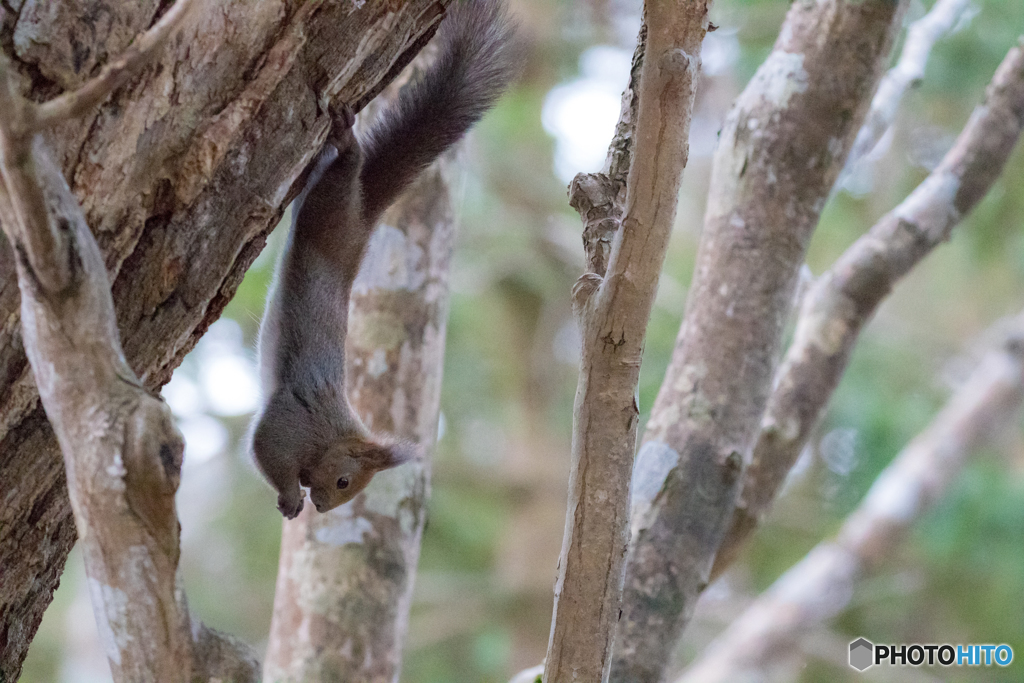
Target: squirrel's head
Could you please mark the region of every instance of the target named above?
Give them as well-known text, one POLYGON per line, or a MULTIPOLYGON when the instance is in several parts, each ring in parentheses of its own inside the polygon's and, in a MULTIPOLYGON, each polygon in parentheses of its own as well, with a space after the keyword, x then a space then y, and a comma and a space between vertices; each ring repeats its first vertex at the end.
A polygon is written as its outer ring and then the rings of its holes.
POLYGON ((351 500, 368 485, 377 472, 398 466, 417 457, 418 447, 408 443, 381 443, 359 437, 350 437, 331 444, 324 455, 315 466, 303 471, 300 478, 302 484, 309 487, 309 497, 318 512, 324 513, 351 500))

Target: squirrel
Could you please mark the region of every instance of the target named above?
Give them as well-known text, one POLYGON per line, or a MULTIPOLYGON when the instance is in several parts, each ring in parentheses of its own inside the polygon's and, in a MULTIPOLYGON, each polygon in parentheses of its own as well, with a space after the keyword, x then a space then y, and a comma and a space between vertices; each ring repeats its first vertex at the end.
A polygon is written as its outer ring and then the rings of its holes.
POLYGON ((257 343, 264 400, 254 419, 251 434, 252 453, 259 469, 278 493, 278 510, 290 520, 304 508, 301 486, 308 487, 311 502, 321 514, 348 501, 368 485, 375 473, 417 458, 420 450, 414 444, 371 434, 353 410, 346 395, 345 346, 350 291, 371 234, 380 215, 427 166, 463 136, 497 100, 515 75, 514 25, 507 15, 503 0, 454 0, 437 33, 438 56, 421 79, 405 87, 399 100, 380 115, 361 143, 353 132, 354 114, 348 106, 331 107, 332 129, 293 208, 293 221, 285 249, 278 263, 257 343))

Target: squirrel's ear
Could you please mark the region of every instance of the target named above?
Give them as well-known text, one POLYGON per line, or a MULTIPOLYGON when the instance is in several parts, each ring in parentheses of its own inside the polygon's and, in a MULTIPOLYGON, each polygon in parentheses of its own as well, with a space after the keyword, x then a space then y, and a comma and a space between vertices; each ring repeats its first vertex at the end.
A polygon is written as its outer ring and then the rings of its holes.
POLYGON ((422 448, 413 443, 399 442, 391 444, 379 445, 372 453, 372 465, 374 469, 379 471, 392 468, 410 461, 421 458, 422 448))

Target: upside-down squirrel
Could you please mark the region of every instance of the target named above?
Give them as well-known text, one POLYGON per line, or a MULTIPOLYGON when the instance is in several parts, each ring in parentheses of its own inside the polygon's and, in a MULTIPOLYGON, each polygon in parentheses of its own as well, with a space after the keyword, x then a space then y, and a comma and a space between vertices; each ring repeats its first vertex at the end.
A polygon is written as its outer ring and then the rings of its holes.
POLYGON ((259 361, 264 399, 253 423, 252 448, 256 464, 278 493, 278 508, 287 519, 296 517, 304 505, 300 485, 308 487, 312 504, 322 513, 348 501, 366 487, 376 472, 402 464, 417 455, 416 445, 369 433, 346 398, 345 347, 350 292, 369 238, 380 215, 427 165, 462 137, 504 91, 516 71, 512 27, 502 0, 453 0, 438 31, 439 54, 422 78, 404 88, 399 100, 379 116, 361 143, 351 129, 355 118, 348 106, 332 108, 332 129, 303 190, 294 204, 292 227, 276 272, 259 336, 259 361))

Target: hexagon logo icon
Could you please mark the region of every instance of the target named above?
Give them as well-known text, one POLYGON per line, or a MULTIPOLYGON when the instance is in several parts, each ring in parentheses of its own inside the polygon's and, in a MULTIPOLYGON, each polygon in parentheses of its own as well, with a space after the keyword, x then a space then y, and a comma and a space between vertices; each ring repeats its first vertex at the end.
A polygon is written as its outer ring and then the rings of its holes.
POLYGON ((849 644, 849 665, 859 671, 863 671, 873 665, 873 644, 864 638, 859 638, 849 644))

